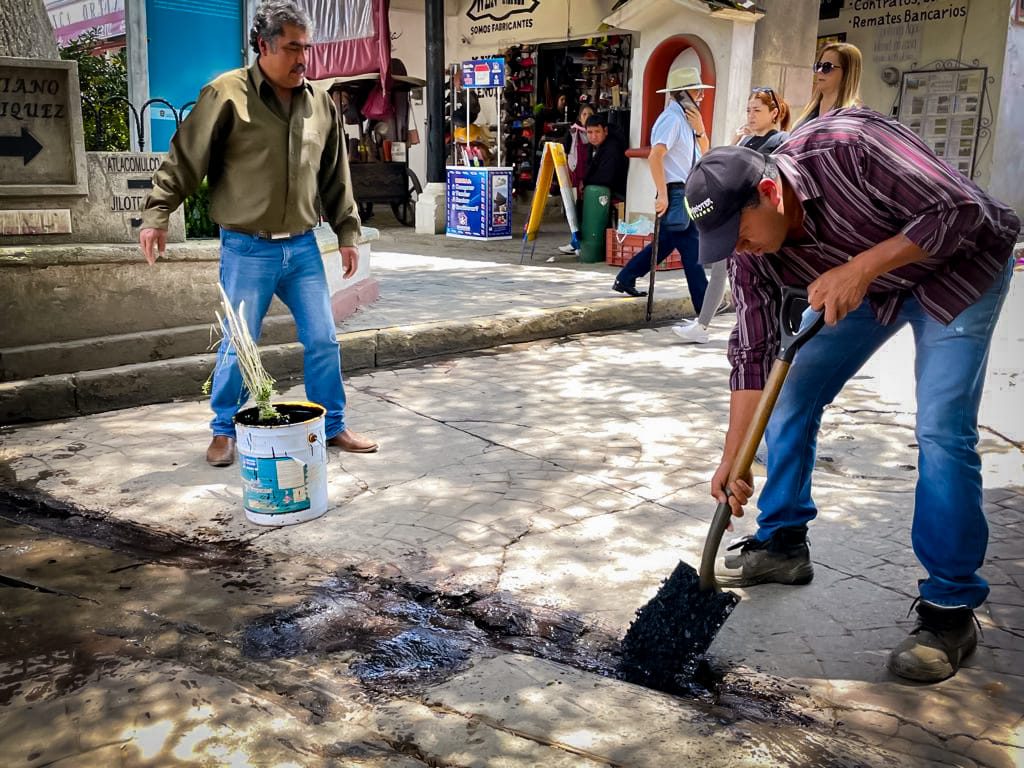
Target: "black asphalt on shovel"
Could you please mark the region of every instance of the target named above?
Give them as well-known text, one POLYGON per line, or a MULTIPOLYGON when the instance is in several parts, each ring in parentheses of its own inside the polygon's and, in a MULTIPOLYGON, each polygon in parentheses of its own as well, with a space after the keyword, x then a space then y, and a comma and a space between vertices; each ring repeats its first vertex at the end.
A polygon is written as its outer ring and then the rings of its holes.
MULTIPOLYGON (((731 518, 731 508, 726 502, 718 504, 705 542, 699 573, 682 561, 652 599, 638 611, 621 644, 620 674, 628 681, 669 692, 684 692, 706 650, 739 601, 735 593, 719 591, 714 571, 719 545, 731 518)), ((729 476, 729 483, 749 471, 769 419, 796 353, 824 324, 823 312, 815 312, 805 324, 802 316, 808 307, 806 290, 783 287, 780 311, 780 348, 750 425, 738 452, 729 476)))
POLYGON ((649 324, 652 320, 654 299, 655 277, 657 269, 658 259, 658 251, 660 235, 661 217, 656 214, 653 232, 653 237, 651 255, 651 265, 649 277, 649 286, 646 305, 645 322, 649 324))

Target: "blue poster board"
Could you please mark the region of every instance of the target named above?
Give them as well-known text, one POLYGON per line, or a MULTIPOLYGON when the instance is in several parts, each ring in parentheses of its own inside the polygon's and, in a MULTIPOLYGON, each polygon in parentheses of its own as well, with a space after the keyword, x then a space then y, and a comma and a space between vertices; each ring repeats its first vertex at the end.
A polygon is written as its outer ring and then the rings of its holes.
MULTIPOLYGON (((202 87, 224 72, 244 65, 243 0, 204 0, 200 3, 193 0, 145 0, 150 98, 162 98, 179 110, 185 105, 196 100, 202 87), (183 51, 183 41, 188 41, 187 51, 183 51)), ((150 105, 144 118, 149 120, 147 150, 159 152, 166 151, 176 127, 173 113, 163 104, 150 105)))
POLYGON ((470 89, 502 88, 505 84, 505 58, 486 58, 462 62, 462 86, 470 89))
POLYGON ((447 171, 446 200, 447 204, 447 225, 446 234, 451 237, 467 239, 512 239, 511 210, 512 168, 448 166, 447 171))

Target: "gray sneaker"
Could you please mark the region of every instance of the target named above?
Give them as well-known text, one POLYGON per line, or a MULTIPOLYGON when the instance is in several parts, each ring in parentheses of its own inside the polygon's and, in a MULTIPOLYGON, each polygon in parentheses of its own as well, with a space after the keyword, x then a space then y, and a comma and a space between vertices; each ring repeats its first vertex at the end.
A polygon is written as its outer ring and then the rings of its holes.
POLYGON ((734 554, 727 554, 716 572, 716 580, 721 587, 745 587, 765 583, 778 583, 792 585, 808 584, 813 579, 813 569, 810 559, 805 526, 777 530, 768 541, 760 541, 753 537, 747 537, 730 546, 727 551, 739 550, 734 554))
POLYGON ((957 672, 961 664, 977 647, 977 620, 972 609, 965 607, 942 607, 918 599, 914 605, 918 614, 917 623, 910 636, 892 651, 888 660, 888 668, 894 674, 905 679, 929 683, 936 682, 949 678, 957 672))

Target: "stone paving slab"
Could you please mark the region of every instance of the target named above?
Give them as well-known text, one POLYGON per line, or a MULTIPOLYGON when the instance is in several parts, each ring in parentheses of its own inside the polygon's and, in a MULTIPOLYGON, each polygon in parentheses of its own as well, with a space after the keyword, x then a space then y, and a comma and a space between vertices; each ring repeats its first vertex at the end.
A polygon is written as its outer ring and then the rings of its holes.
MULTIPOLYGON (((287 529, 256 530, 242 519, 236 470, 214 470, 202 461, 208 415, 202 402, 152 406, 2 432, 0 459, 6 478, 102 513, 210 543, 250 540, 253 549, 277 556, 304 556, 426 583, 444 591, 504 589, 522 600, 580 612, 618 634, 680 558, 695 564, 714 507, 706 485, 718 459, 728 400, 724 351, 728 320, 715 325, 711 345, 679 346, 667 328, 577 337, 353 376, 349 381, 351 425, 382 440, 379 455, 331 455, 331 513, 314 523, 287 529)), ((1015 280, 1011 301, 997 331, 988 397, 982 406, 984 478, 992 538, 984 570, 995 588, 979 616, 984 633, 979 651, 954 679, 925 688, 894 681, 883 671, 884 656, 912 625, 906 617, 920 572, 908 546, 915 462, 911 403, 883 383, 909 378, 909 358, 899 341, 866 367, 826 415, 815 482, 822 513, 811 531, 816 580, 803 588, 768 586, 748 591, 711 649, 719 659, 755 681, 783 679, 804 687, 813 717, 832 726, 838 738, 858 738, 921 764, 1013 766, 1024 758, 1021 747, 1024 561, 1021 557, 1024 501, 1019 405, 1012 407, 1021 356, 1020 280, 1015 280)), ((737 523, 737 535, 751 529, 747 520, 737 523)))
POLYGON ((859 766, 912 766, 914 759, 879 750, 859 740, 840 735, 821 736, 809 729, 793 728, 786 725, 745 724, 741 732, 723 728, 713 712, 680 706, 676 700, 658 693, 589 676, 543 660, 522 656, 502 656, 477 664, 471 671, 428 693, 430 703, 474 714, 509 730, 538 734, 545 740, 576 751, 581 756, 614 765, 659 768, 668 765, 698 765, 710 768, 731 768, 735 766, 819 765, 837 768, 859 766))
MULTIPOLYGON (((380 298, 341 323, 338 329, 342 332, 403 326, 446 320, 457 320, 580 304, 603 299, 617 299, 624 302, 635 301, 610 290, 618 269, 602 264, 572 266, 563 260, 553 265, 507 263, 503 261, 396 252, 375 247, 372 254, 373 277, 380 282, 380 298)), ((656 285, 656 297, 677 299, 688 296, 685 279, 680 271, 659 272, 656 285)))
POLYGON ((272 695, 254 695, 252 691, 215 676, 202 674, 184 665, 152 660, 140 661, 107 671, 59 698, 44 698, 56 675, 73 676, 76 672, 71 658, 63 665, 45 667, 24 693, 9 702, 3 713, 5 764, 36 768, 47 766, 74 766, 78 768, 110 768, 117 765, 138 768, 179 768, 203 766, 301 766, 346 764, 363 768, 422 768, 423 762, 391 753, 369 729, 340 722, 317 726, 304 722, 272 695), (347 752, 333 752, 336 744, 351 745, 346 763, 324 759, 333 754, 339 761, 347 752))

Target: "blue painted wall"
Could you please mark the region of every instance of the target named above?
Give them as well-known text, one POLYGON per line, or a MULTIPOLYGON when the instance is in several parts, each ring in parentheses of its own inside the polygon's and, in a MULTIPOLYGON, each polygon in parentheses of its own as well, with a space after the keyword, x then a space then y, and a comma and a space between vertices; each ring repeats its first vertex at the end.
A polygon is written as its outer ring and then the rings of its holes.
MULTIPOLYGON (((177 108, 196 99, 202 86, 223 72, 244 65, 243 14, 243 0, 146 0, 146 18, 150 98, 163 98, 177 108)), ((176 127, 173 117, 163 105, 153 104, 146 116, 149 120, 147 149, 165 152, 176 127)))

